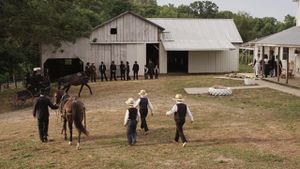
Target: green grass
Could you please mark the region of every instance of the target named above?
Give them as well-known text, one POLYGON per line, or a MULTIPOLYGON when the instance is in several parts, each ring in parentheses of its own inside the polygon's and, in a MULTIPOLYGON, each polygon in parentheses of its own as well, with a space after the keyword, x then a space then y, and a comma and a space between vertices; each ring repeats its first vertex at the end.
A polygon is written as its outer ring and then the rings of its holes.
POLYGON ((239 64, 239 73, 253 73, 254 69, 253 71, 253 67, 246 64, 239 64))
MULTIPOLYGON (((50 142, 43 144, 38 141, 36 125, 36 120, 31 117, 31 110, 24 109, 12 117, 0 115, 0 128, 4 129, 0 136, 0 168, 108 168, 133 169, 137 168, 154 169, 158 168, 225 169, 270 169, 300 169, 300 163, 300 114, 300 99, 294 96, 269 89, 236 90, 231 97, 214 97, 207 95, 186 95, 183 91, 183 87, 207 87, 217 84, 228 86, 243 86, 243 81, 217 79, 212 76, 177 76, 163 77, 158 80, 119 82, 110 82, 91 84, 94 93, 91 97, 85 90, 80 98, 87 106, 87 124, 91 137, 82 137, 81 150, 76 150, 74 145, 70 147, 60 134, 61 124, 53 113, 50 117, 50 142), (148 123, 150 130, 150 135, 144 136, 138 130, 137 145, 132 147, 128 146, 126 142, 126 129, 122 124, 126 107, 124 101, 129 97, 136 97, 140 89, 146 89, 155 109, 154 116, 148 116, 148 123), (186 135, 190 142, 187 147, 182 148, 181 144, 172 143, 175 132, 175 125, 172 117, 166 117, 165 112, 173 106, 174 102, 171 98, 178 92, 184 94, 186 101, 194 115, 195 121, 192 125, 187 119, 184 129, 186 135), (215 160, 221 156, 231 159, 231 162, 219 162, 215 160), (17 118, 19 114, 25 115, 23 119, 17 118)), ((77 94, 77 88, 71 88, 71 94, 77 94)), ((75 129, 73 132, 76 140, 77 133, 75 129)))

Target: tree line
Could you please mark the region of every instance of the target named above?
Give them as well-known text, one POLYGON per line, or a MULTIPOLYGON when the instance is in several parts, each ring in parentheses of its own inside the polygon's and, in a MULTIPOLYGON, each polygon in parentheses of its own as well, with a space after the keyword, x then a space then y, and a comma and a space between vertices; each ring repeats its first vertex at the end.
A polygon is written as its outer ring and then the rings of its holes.
POLYGON ((219 7, 214 3, 210 1, 197 1, 187 5, 176 6, 171 4, 159 6, 156 0, 0 0, 0 58, 0 82, 16 79, 21 79, 25 72, 31 71, 33 67, 40 65, 40 50, 41 44, 52 44, 59 47, 61 41, 75 41, 76 37, 88 36, 92 28, 111 18, 116 16, 126 11, 132 11, 144 17, 177 18, 232 18, 235 22, 244 42, 257 38, 263 37, 291 27, 295 25, 295 17, 287 15, 283 21, 279 21, 273 17, 256 18, 245 12, 234 13, 230 11, 219 11, 219 7))

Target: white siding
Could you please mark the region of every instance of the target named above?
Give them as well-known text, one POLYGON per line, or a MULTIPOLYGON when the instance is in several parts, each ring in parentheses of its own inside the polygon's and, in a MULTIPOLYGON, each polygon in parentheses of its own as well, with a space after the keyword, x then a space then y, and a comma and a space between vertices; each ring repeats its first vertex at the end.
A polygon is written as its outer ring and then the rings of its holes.
POLYGON ((164 48, 161 42, 159 45, 159 50, 160 48, 159 53, 159 65, 160 73, 167 73, 167 53, 164 48))
POLYGON ((97 38, 97 42, 158 42, 159 37, 158 36, 159 29, 158 27, 135 16, 129 13, 116 19, 98 28, 93 31, 90 37, 91 41, 96 38, 97 38), (117 28, 117 34, 115 35, 111 35, 110 32, 111 28, 117 28))
POLYGON ((107 67, 108 70, 112 60, 113 61, 114 61, 116 65, 120 65, 120 62, 123 61, 125 65, 126 61, 128 61, 130 65, 131 73, 130 71, 131 76, 133 74, 132 70, 132 66, 136 60, 140 66, 140 69, 139 74, 142 75, 143 73, 143 67, 146 62, 146 44, 103 44, 99 45, 92 45, 91 49, 92 53, 91 51, 92 58, 95 58, 93 62, 96 66, 98 68, 102 60, 107 67))
POLYGON ((130 64, 131 71, 130 73, 132 76, 132 65, 133 65, 135 61, 137 61, 139 65, 139 75, 143 75, 144 67, 144 66, 146 63, 146 44, 128 44, 127 47, 127 60, 130 64))
POLYGON ((238 49, 235 50, 225 51, 201 52, 189 52, 188 63, 188 72, 191 73, 218 73, 229 72, 238 71, 239 64, 238 61, 238 49))
POLYGON ((82 60, 84 62, 93 62, 94 60, 94 58, 92 58, 90 53, 91 53, 89 41, 89 39, 85 38, 78 38, 75 43, 69 42, 62 42, 62 46, 61 47, 56 49, 53 45, 42 45, 42 53, 41 64, 42 68, 47 59, 52 58, 50 59, 55 59, 74 58, 78 58, 82 60))

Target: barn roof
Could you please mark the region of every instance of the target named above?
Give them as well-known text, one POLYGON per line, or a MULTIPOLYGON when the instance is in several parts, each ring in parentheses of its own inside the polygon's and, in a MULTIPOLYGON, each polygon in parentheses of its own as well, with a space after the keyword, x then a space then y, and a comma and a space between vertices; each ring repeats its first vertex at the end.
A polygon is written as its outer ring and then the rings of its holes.
POLYGON ((149 18, 147 19, 165 28, 162 37, 162 42, 164 46, 167 51, 178 51, 182 50, 191 51, 199 51, 222 50, 226 50, 235 49, 232 43, 241 43, 243 42, 234 22, 232 19, 193 19, 171 18, 149 18))
POLYGON ((126 12, 125 12, 105 22, 104 22, 101 24, 95 27, 94 27, 92 31, 93 31, 113 21, 125 15, 130 14, 141 19, 141 20, 145 20, 144 21, 149 23, 161 29, 162 30, 164 30, 164 28, 157 24, 153 22, 152 22, 149 20, 135 13, 128 11, 126 12))
POLYGON ((262 40, 257 41, 256 44, 264 45, 279 46, 292 46, 290 47, 296 46, 300 46, 300 27, 295 26, 295 27, 290 28, 274 34, 262 39, 262 40))

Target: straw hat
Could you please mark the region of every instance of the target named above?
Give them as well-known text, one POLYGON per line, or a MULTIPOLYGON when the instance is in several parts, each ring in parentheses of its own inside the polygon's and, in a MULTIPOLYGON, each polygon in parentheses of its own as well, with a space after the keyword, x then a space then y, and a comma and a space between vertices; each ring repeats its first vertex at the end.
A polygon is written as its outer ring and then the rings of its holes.
POLYGON ((147 94, 145 90, 140 90, 140 92, 138 94, 141 96, 147 96, 147 94))
POLYGON ((130 106, 133 106, 135 102, 136 101, 132 98, 130 98, 126 101, 125 102, 126 104, 130 106))
POLYGON ((176 97, 172 99, 176 101, 183 102, 184 101, 183 96, 181 94, 177 94, 174 96, 176 97))

